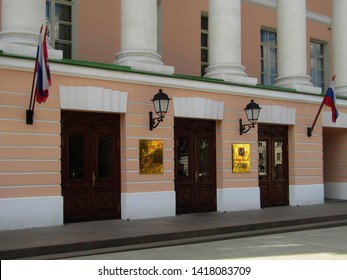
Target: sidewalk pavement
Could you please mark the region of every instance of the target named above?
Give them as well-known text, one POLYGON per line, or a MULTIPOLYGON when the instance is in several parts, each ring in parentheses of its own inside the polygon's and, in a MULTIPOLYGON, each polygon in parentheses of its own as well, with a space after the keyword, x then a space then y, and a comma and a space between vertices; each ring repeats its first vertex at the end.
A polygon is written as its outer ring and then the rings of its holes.
POLYGON ((215 212, 188 214, 172 217, 137 220, 112 220, 75 223, 59 226, 35 228, 16 230, 0 231, 0 259, 57 259, 84 255, 110 252, 125 251, 147 248, 196 243, 207 241, 219 240, 293 231, 327 227, 343 226, 347 225, 347 201, 333 201, 320 205, 300 206, 296 207, 288 206, 236 212, 215 212))

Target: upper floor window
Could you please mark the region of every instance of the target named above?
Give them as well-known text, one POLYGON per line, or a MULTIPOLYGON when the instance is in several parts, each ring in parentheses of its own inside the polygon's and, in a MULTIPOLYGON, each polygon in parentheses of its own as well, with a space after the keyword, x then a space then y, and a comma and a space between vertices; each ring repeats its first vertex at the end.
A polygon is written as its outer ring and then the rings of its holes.
POLYGON ((201 16, 201 76, 204 76, 205 74, 205 70, 208 66, 208 17, 206 16, 201 16))
POLYGON ((312 84, 316 87, 320 87, 324 92, 325 85, 324 81, 325 77, 324 68, 325 61, 324 50, 324 44, 310 41, 310 72, 311 80, 312 84))
POLYGON ((49 37, 51 41, 51 44, 55 49, 63 51, 63 58, 71 58, 72 56, 72 0, 46 0, 46 17, 47 23, 49 27, 49 37))
POLYGON ((273 85, 274 81, 277 76, 277 33, 267 30, 261 30, 261 85, 273 85))

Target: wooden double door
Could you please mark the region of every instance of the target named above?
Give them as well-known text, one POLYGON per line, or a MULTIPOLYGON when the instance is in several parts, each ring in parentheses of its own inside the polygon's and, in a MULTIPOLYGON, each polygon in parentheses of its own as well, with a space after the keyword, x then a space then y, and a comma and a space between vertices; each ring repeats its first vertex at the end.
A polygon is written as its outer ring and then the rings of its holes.
POLYGON ((288 126, 264 125, 258 124, 258 130, 259 172, 259 181, 261 201, 261 207, 285 206, 289 204, 289 190, 288 167, 288 126))
POLYGON ((216 211, 216 163, 215 140, 216 129, 214 121, 210 121, 190 119, 182 119, 176 118, 174 126, 175 136, 175 180, 176 202, 176 210, 177 214, 212 211, 216 211))
POLYGON ((110 114, 62 111, 62 192, 64 199, 64 222, 72 222, 120 218, 120 173, 119 122, 119 115, 110 114))

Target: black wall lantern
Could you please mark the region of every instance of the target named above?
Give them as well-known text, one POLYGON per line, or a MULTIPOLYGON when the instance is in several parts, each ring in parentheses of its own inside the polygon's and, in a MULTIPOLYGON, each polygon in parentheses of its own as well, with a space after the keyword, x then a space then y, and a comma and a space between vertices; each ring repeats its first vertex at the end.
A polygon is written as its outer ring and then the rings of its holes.
POLYGON ((167 113, 170 99, 167 94, 166 94, 160 89, 158 93, 154 95, 153 99, 151 100, 153 103, 155 110, 155 111, 158 116, 157 118, 153 118, 153 114, 151 110, 149 113, 149 129, 152 130, 158 126, 160 122, 162 122, 164 118, 166 113, 167 113))
POLYGON ((258 104, 253 101, 255 100, 251 100, 251 103, 248 104, 245 109, 244 108, 248 121, 251 123, 247 124, 242 124, 242 119, 239 119, 240 128, 240 135, 244 134, 242 133, 246 133, 252 128, 254 128, 256 123, 257 123, 260 113, 261 108, 258 104))

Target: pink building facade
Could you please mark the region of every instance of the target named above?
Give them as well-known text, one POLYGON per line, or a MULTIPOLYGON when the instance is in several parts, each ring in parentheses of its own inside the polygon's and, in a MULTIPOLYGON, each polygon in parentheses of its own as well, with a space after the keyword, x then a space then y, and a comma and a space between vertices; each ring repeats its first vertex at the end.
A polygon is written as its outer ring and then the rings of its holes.
POLYGON ((241 211, 286 205, 294 206, 326 203, 326 199, 347 199, 347 36, 345 32, 347 4, 344 0, 270 0, 212 0, 194 1, 172 0, 120 0, 90 1, 0 0, 0 230, 59 225, 70 222, 106 219, 141 219, 211 211, 241 211), (29 104, 39 29, 46 22, 50 25, 49 61, 52 77, 49 99, 44 103, 35 105, 33 125, 26 124, 26 111, 29 104), (306 133, 313 122, 334 73, 339 116, 336 123, 332 123, 330 107, 324 106, 310 138, 306 133), (155 110, 151 101, 160 88, 171 98, 164 120, 154 129, 150 131, 148 113, 155 110), (261 107, 258 123, 246 133, 240 134, 240 120, 248 124, 244 109, 252 99, 261 107), (157 154, 143 160, 141 143, 150 143, 154 140, 162 145, 157 154), (159 172, 142 172, 141 166, 158 157, 161 163, 159 172), (240 160, 245 162, 246 169, 236 167, 240 160))

